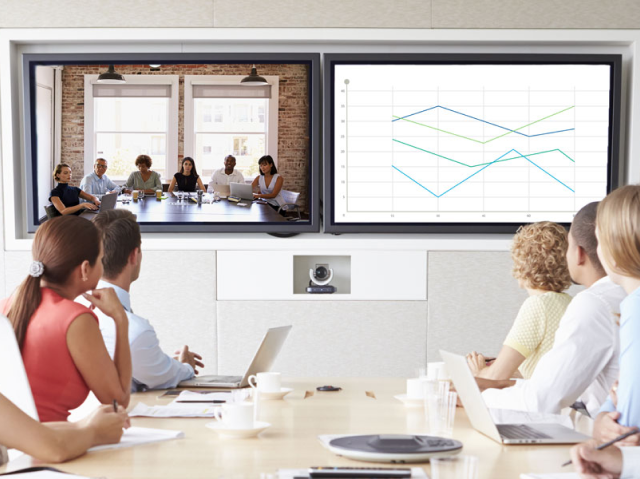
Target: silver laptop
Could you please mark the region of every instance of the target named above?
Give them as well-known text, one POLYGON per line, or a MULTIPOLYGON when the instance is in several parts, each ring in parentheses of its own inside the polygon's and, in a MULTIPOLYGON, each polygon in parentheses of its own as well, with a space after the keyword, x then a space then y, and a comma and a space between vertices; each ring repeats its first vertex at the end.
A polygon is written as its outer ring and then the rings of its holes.
POLYGON ((266 372, 270 370, 274 363, 292 327, 292 325, 287 326, 277 327, 268 329, 244 375, 245 376, 222 376, 210 375, 198 377, 180 382, 177 386, 186 387, 235 388, 240 388, 249 386, 248 380, 249 376, 257 374, 259 372, 266 372))
POLYGON ((102 195, 101 199, 101 203, 97 210, 85 210, 91 213, 98 213, 104 211, 110 210, 115 208, 117 202, 118 194, 116 193, 112 193, 110 194, 106 194, 102 195))
POLYGON ((570 444, 582 442, 591 438, 559 424, 504 424, 496 425, 488 409, 485 404, 478 386, 469 368, 465 357, 441 350, 440 353, 445 363, 447 371, 451 377, 473 428, 492 439, 498 442, 506 444, 570 444))
POLYGON ((243 199, 253 200, 253 190, 251 184, 239 183, 235 183, 231 182, 230 185, 230 195, 239 197, 243 199))

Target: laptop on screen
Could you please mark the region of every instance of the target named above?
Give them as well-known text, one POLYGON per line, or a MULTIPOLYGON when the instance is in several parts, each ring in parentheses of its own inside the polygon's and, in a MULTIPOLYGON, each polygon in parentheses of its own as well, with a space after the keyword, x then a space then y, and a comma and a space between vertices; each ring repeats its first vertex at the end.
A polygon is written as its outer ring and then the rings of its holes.
POLYGON ((243 376, 231 376, 209 375, 194 378, 180 382, 177 386, 184 387, 231 388, 229 389, 241 388, 249 386, 248 380, 249 376, 262 372, 270 371, 292 327, 292 325, 277 327, 268 329, 243 376))
POLYGON ((239 183, 230 183, 230 195, 233 196, 239 197, 243 199, 249 200, 253 200, 253 190, 251 184, 239 183))
POLYGON ((465 357, 441 350, 440 353, 445 363, 447 371, 451 377, 458 394, 473 428, 497 442, 505 444, 573 444, 588 440, 590 438, 567 427, 557 424, 495 424, 490 412, 485 404, 476 381, 469 368, 465 357))
POLYGON ((101 199, 101 203, 97 210, 85 210, 88 212, 96 214, 100 212, 110 210, 115 208, 117 202, 118 194, 116 193, 109 194, 104 194, 101 199))

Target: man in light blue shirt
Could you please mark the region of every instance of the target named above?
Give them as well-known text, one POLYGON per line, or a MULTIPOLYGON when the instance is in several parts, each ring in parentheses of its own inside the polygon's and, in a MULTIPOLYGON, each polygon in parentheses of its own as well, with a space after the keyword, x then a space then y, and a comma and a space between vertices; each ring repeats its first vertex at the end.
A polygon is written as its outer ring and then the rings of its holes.
MULTIPOLYGON (((131 307, 129 287, 139 276, 142 258, 140 229, 135 217, 129 210, 115 209, 99 213, 94 220, 103 238, 103 261, 104 270, 102 279, 97 288, 113 288, 124 308, 129 320, 129 340, 133 370, 132 387, 133 392, 151 389, 163 389, 176 387, 180 381, 193 378, 198 372, 195 367, 204 367, 201 356, 189 350, 185 345, 177 356, 172 358, 162 351, 155 330, 149 321, 135 314, 131 307)), ((115 324, 109 317, 96 310, 100 323, 100 328, 109 354, 113 357, 115 350, 115 324)))
POLYGON ((97 158, 94 163, 94 172, 84 177, 80 185, 80 189, 95 196, 98 195, 103 195, 109 193, 118 193, 121 188, 117 185, 105 174, 108 167, 107 161, 103 158, 97 158))

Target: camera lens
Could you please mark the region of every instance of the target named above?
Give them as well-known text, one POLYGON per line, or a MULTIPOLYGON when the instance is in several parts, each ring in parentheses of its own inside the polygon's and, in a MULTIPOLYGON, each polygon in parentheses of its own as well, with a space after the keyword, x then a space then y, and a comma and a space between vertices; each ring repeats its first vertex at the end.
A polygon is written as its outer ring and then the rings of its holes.
POLYGON ((323 266, 318 266, 315 271, 315 275, 317 279, 322 280, 326 279, 328 277, 328 273, 327 269, 323 266))

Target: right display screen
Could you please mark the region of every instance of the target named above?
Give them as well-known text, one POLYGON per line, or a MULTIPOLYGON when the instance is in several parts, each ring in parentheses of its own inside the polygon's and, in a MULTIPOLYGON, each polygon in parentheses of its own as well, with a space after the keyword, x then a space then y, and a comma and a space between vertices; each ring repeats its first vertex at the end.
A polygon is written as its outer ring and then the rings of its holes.
POLYGON ((582 56, 578 55, 457 56, 361 58, 336 55, 325 60, 329 128, 328 195, 325 230, 335 232, 512 232, 521 224, 545 220, 568 224, 583 205, 601 199, 617 184, 620 87, 620 56, 611 55, 582 56))

